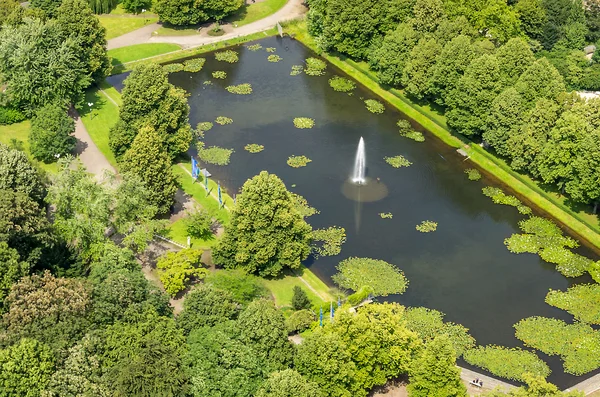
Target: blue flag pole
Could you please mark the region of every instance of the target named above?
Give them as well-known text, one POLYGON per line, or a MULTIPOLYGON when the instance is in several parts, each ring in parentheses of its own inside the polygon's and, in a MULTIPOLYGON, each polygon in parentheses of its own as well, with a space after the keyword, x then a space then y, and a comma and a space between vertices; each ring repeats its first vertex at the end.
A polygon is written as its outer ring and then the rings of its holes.
POLYGON ((319 324, 321 328, 323 325, 323 310, 321 306, 320 311, 320 313, 319 324))
POLYGON ((220 182, 218 182, 218 195, 219 205, 222 206, 223 206, 222 199, 221 191, 220 182))
POLYGON ((197 179, 199 175, 198 164, 194 157, 191 158, 192 172, 192 177, 193 179, 197 179))

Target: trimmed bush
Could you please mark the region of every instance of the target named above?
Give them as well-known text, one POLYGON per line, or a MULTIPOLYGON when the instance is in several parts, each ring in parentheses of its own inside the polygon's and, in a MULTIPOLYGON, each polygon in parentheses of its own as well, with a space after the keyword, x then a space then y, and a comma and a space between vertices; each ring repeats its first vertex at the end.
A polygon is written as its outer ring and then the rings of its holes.
POLYGON ((404 292, 408 285, 408 281, 402 272, 395 266, 382 260, 378 260, 369 258, 363 258, 351 257, 339 263, 336 267, 338 271, 332 278, 335 283, 341 287, 358 291, 363 287, 367 286, 373 290, 373 294, 377 296, 386 296, 392 294, 400 294, 404 292))
POLYGON ((292 334, 302 332, 310 327, 312 323, 316 320, 315 315, 309 310, 300 310, 292 313, 290 317, 286 319, 286 326, 288 333, 292 334))
POLYGON ((500 346, 489 345, 487 346, 480 346, 465 352, 463 357, 469 364, 477 366, 486 370, 497 376, 512 380, 524 382, 526 379, 522 376, 527 373, 545 378, 550 375, 550 370, 546 363, 539 358, 535 353, 517 348, 508 348, 500 346))
POLYGON ((26 119, 25 115, 20 111, 16 109, 4 107, 0 107, 0 125, 9 125, 21 122, 26 119))

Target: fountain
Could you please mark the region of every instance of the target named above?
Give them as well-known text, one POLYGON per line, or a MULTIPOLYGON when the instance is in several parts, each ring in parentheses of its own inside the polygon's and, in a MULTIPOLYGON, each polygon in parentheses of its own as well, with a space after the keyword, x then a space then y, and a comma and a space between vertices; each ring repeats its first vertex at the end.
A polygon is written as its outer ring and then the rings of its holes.
POLYGON ((351 180, 354 184, 363 185, 366 183, 365 174, 366 161, 364 140, 362 136, 359 141, 355 158, 354 168, 351 180))

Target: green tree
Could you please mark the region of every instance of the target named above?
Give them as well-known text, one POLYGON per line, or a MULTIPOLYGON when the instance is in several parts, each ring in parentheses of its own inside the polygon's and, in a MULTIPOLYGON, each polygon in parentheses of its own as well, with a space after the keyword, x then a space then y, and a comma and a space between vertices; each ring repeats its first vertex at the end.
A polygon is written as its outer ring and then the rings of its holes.
POLYGON ((23 337, 31 337, 49 345, 56 351, 71 345, 83 335, 83 331, 86 326, 85 318, 90 305, 90 293, 89 286, 80 280, 74 279, 56 278, 47 271, 42 275, 34 275, 22 278, 19 282, 13 285, 9 294, 5 300, 5 305, 8 309, 2 317, 5 329, 4 337, 11 341, 15 341, 23 337))
POLYGON ((175 87, 168 82, 167 72, 160 65, 152 63, 136 67, 125 81, 122 96, 123 104, 119 109, 119 120, 109 133, 109 144, 113 152, 118 157, 122 156, 133 144, 135 138, 143 127, 150 127, 155 130, 171 159, 188 150, 192 137, 191 128, 188 121, 189 107, 186 99, 188 95, 183 89, 175 87))
POLYGON ((25 153, 0 143, 0 189, 7 189, 19 192, 24 193, 37 203, 42 204, 46 195, 46 189, 44 182, 38 169, 32 165, 25 153))
POLYGON ((7 21, 8 21, 10 16, 16 11, 20 8, 20 4, 18 1, 14 0, 7 0, 0 2, 0 26, 1 26, 7 21))
POLYGON ((24 338, 19 341, 19 343, 7 348, 0 350, 0 395, 7 396, 38 396, 45 388, 55 368, 55 359, 50 348, 37 340, 24 338))
POLYGON ((32 0, 30 4, 31 8, 36 8, 44 11, 45 15, 50 18, 56 17, 58 13, 58 9, 61 4, 61 0, 32 0))
POLYGON ((286 368, 292 361, 293 348, 287 338, 287 332, 284 317, 281 311, 276 308, 273 302, 265 299, 262 299, 251 302, 240 314, 238 321, 238 326, 240 330, 241 340, 256 351, 257 356, 264 362, 269 372, 286 368))
POLYGON ((158 14, 161 22, 165 22, 169 24, 177 26, 192 25, 197 24, 208 19, 208 16, 200 8, 195 6, 196 2, 195 0, 156 0, 153 4, 153 11, 158 14))
POLYGON ((213 20, 220 21, 227 16, 231 14, 239 9, 245 4, 244 0, 204 0, 206 1, 195 3, 200 6, 204 14, 206 14, 208 18, 213 20))
POLYGON ((495 55, 498 61, 502 84, 505 86, 514 84, 522 73, 530 67, 534 63, 535 58, 528 44, 520 37, 518 38, 513 38, 499 48, 495 55))
POLYGON ((262 276, 276 276, 286 267, 297 269, 310 252, 311 228, 299 212, 290 193, 281 180, 276 175, 263 172, 247 181, 243 186, 235 207, 232 211, 230 224, 226 228, 225 236, 213 250, 213 261, 228 268, 241 268, 250 273, 257 273, 262 276))
POLYGON ((238 304, 234 301, 232 296, 229 292, 220 290, 208 285, 204 285, 192 290, 186 297, 183 304, 183 311, 177 318, 178 325, 188 334, 194 330, 206 326, 213 326, 219 323, 228 321, 236 318, 239 310, 238 304))
POLYGON ((262 386, 257 392, 256 397, 321 397, 323 394, 316 383, 308 381, 304 377, 294 370, 290 369, 288 369, 281 371, 272 373, 262 386))
POLYGON ((421 33, 433 33, 438 27, 441 21, 445 19, 444 7, 442 0, 416 0, 413 10, 414 17, 413 22, 415 30, 421 33))
MULTIPOLYGON (((471 16, 472 20, 471 22, 476 29, 497 43, 506 43, 509 39, 521 35, 520 23, 518 15, 514 9, 508 5, 506 0, 492 0, 483 2, 482 1, 476 2, 478 10, 471 16)), ((467 13, 466 17, 471 17, 467 13)))
POLYGON ((430 92, 434 97, 435 102, 444 106, 446 98, 455 88, 459 80, 464 73, 471 61, 476 58, 477 53, 468 36, 460 35, 445 44, 435 64, 430 71, 430 92))
POLYGON ((306 293, 302 288, 298 286, 294 286, 293 291, 292 299, 291 301, 292 307, 294 310, 311 309, 311 302, 306 293))
POLYGON ((26 277, 29 273, 30 265, 26 262, 21 261, 18 252, 10 247, 4 242, 0 242, 0 313, 4 311, 4 301, 13 285, 22 277, 26 277))
POLYGON ((402 83, 405 87, 406 93, 418 99, 424 99, 430 92, 432 88, 432 81, 431 76, 433 67, 435 66, 436 60, 442 49, 435 39, 428 39, 422 38, 411 51, 409 58, 403 71, 402 83))
POLYGON ((201 261, 202 250, 183 249, 177 252, 168 252, 158 259, 156 266, 159 271, 159 277, 167 293, 173 296, 184 290, 192 279, 203 279, 208 273, 208 269, 200 267, 201 261))
MULTIPOLYGON (((598 161, 600 154, 600 148, 598 144, 600 136, 600 129, 596 125, 592 130, 582 135, 577 144, 576 154, 572 164, 573 170, 570 180, 566 182, 565 190, 574 200, 582 203, 594 205, 594 213, 597 213, 597 207, 600 200, 600 164, 598 161)), ((592 116, 597 117, 597 113, 592 116)))
POLYGON ((557 100, 559 95, 566 90, 562 77, 553 65, 545 58, 541 58, 528 67, 515 84, 515 87, 529 106, 533 106, 534 102, 540 98, 546 98, 552 100, 557 100))
POLYGON ((75 123, 68 115, 64 107, 56 104, 48 104, 36 111, 31 123, 31 127, 29 136, 30 146, 30 151, 35 158, 46 163, 55 162, 58 157, 70 154, 75 148, 76 142, 76 138, 72 135, 75 130, 75 123))
POLYGON ((538 40, 542 34, 544 25, 547 23, 547 18, 545 9, 542 0, 520 0, 515 4, 514 8, 521 22, 521 26, 525 34, 531 38, 538 40))
POLYGON ((143 9, 150 10, 150 9, 152 5, 152 1, 148 0, 123 0, 121 3, 124 9, 129 12, 132 13, 136 13, 134 14, 140 13, 143 9))
POLYGON ((491 104, 501 90, 502 86, 500 79, 500 73, 498 60, 494 56, 484 55, 472 61, 465 73, 460 79, 456 87, 446 99, 448 110, 446 113, 448 125, 465 135, 470 136, 481 134, 485 128, 485 121, 490 110, 491 104))
POLYGON ((106 47, 107 43, 106 38, 106 30, 100 23, 98 19, 92 12, 91 8, 85 0, 63 0, 57 11, 57 22, 65 38, 70 38, 74 40, 79 47, 77 53, 82 63, 86 65, 86 73, 91 75, 95 82, 99 82, 110 73, 112 69, 110 59, 107 55, 106 47))
POLYGON ((325 395, 332 397, 350 397, 355 396, 352 391, 354 381, 356 372, 356 365, 352 362, 350 354, 341 339, 339 334, 327 331, 320 328, 314 332, 310 333, 298 347, 294 362, 294 368, 308 379, 313 382, 317 383, 325 395))
POLYGON ((198 209, 190 214, 186 219, 186 230, 189 236, 202 239, 207 239, 212 237, 212 226, 214 222, 210 213, 206 210, 198 209))
POLYGON ((422 354, 414 363, 411 371, 408 389, 409 396, 414 397, 462 397, 467 395, 465 387, 460 377, 460 369, 456 365, 456 356, 449 338, 445 336, 437 336, 434 340, 428 343, 425 347, 422 354))
POLYGON ((241 397, 252 396, 261 385, 267 375, 265 370, 254 348, 239 339, 239 331, 234 322, 219 323, 214 327, 205 327, 192 331, 187 340, 188 350, 185 361, 189 368, 192 395, 196 397, 241 397))
POLYGON ((171 169, 169 156, 165 150, 161 139, 158 133, 150 127, 143 127, 134 140, 131 146, 124 155, 120 163, 122 172, 131 173, 138 176, 144 183, 149 191, 149 197, 152 204, 157 208, 159 213, 167 213, 174 200, 174 196, 177 190, 176 181, 175 177, 171 169))
POLYGON ((33 110, 48 103, 55 102, 64 104, 71 103, 77 104, 83 100, 85 89, 93 82, 87 71, 86 65, 81 61, 79 54, 80 49, 76 40, 69 38, 65 40, 58 22, 51 20, 44 22, 40 20, 26 18, 19 26, 7 26, 0 30, 0 71, 7 86, 7 92, 15 103, 29 110, 33 110))
POLYGON ((486 131, 482 135, 483 139, 492 146, 497 153, 502 156, 509 156, 512 152, 512 148, 508 145, 508 141, 512 135, 518 134, 522 121, 522 116, 524 109, 524 105, 521 96, 515 88, 510 87, 501 92, 493 101, 491 105, 491 110, 487 119, 486 131))
POLYGON ((411 51, 416 44, 418 39, 418 34, 409 23, 402 23, 393 31, 389 32, 385 36, 381 44, 369 53, 369 61, 371 68, 377 72, 377 76, 381 83, 396 86, 400 85, 405 66, 409 58, 411 51))

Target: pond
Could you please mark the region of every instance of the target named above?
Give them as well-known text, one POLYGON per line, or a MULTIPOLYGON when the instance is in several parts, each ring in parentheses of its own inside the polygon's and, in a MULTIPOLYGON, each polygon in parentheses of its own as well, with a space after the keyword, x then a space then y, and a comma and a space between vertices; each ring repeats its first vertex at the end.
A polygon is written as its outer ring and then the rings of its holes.
MULTIPOLYGON (((207 146, 216 145, 235 150, 228 166, 206 166, 212 174, 231 194, 237 192, 246 180, 264 170, 277 174, 290 190, 303 196, 321 212, 307 219, 315 229, 334 225, 346 228, 347 240, 340 255, 307 262, 307 266, 329 284, 339 261, 352 256, 380 258, 398 266, 410 281, 407 292, 401 296, 391 296, 385 299, 411 306, 424 306, 445 312, 447 320, 465 325, 481 345, 523 346, 514 336, 513 324, 528 316, 547 316, 571 321, 572 317, 565 312, 547 305, 544 300, 549 288, 564 290, 574 283, 590 281, 585 278, 567 279, 535 255, 510 253, 503 244, 504 239, 519 231, 517 222, 525 217, 514 208, 495 204, 480 191, 486 185, 499 186, 498 182, 485 176, 478 182, 469 181, 463 170, 474 166, 425 130, 426 141, 421 143, 400 136, 396 122, 404 116, 387 105, 384 114, 371 114, 362 101, 377 96, 360 86, 351 95, 333 91, 327 79, 342 73, 329 64, 325 76, 290 75, 293 65, 302 65, 307 57, 316 56, 297 41, 286 38, 267 38, 258 42, 264 47, 254 52, 243 46, 234 48, 239 54, 239 63, 217 62, 212 54, 203 55, 208 60, 200 73, 179 72, 170 74, 170 82, 190 92, 190 125, 224 116, 232 118, 234 123, 224 126, 216 125, 204 135, 207 146), (358 202, 347 197, 342 188, 352 172, 359 137, 365 138, 367 177, 380 179, 388 194, 375 202, 358 202), (411 167, 396 169, 385 163, 384 157, 402 155, 412 162, 411 167), (238 95, 227 92, 225 86, 251 82, 253 91, 251 95, 238 95), (291 155, 305 155, 312 160, 305 168, 292 168, 285 163, 291 155), (437 232, 420 234, 414 227, 425 219, 438 222, 437 232), (315 128, 297 130, 292 122, 297 116, 315 119, 315 128), (250 143, 264 144, 265 150, 257 154, 248 153, 243 147, 250 143), (267 47, 276 47, 276 54, 283 58, 280 62, 267 62, 267 47), (211 73, 218 70, 225 71, 228 77, 223 80, 213 78, 211 73), (383 219, 378 215, 383 212, 392 212, 393 219, 383 219)), ((560 360, 536 353, 553 368, 548 380, 562 387, 570 386, 589 376, 579 377, 564 374, 560 360)), ((118 87, 125 76, 114 76, 110 82, 118 87)), ((582 249, 581 253, 592 257, 592 252, 582 249)), ((514 193, 502 186, 509 195, 514 193)))

